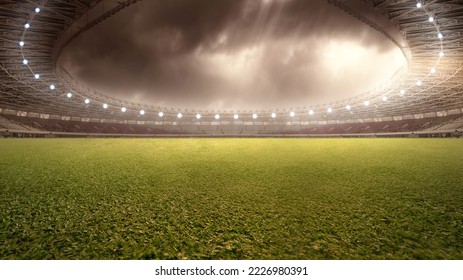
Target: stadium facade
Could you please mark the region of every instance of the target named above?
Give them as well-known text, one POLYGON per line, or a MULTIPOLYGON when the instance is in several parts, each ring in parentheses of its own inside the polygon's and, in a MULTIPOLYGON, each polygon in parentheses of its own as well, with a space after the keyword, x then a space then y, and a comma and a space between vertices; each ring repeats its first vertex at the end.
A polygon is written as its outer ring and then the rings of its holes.
POLYGON ((277 108, 273 110, 243 111, 227 111, 193 110, 189 108, 166 108, 151 104, 140 104, 107 96, 90 88, 73 77, 59 62, 60 55, 64 48, 80 34, 140 0, 117 1, 103 0, 64 0, 14 1, 5 0, 0 7, 0 132, 21 135, 74 135, 81 133, 99 135, 246 135, 344 135, 392 133, 396 135, 414 133, 428 136, 441 132, 446 135, 461 135, 463 122, 463 2, 456 0, 452 1, 352 0, 343 1, 331 0, 326 1, 380 32, 402 50, 407 62, 388 82, 355 97, 326 104, 309 105, 297 108, 277 108))

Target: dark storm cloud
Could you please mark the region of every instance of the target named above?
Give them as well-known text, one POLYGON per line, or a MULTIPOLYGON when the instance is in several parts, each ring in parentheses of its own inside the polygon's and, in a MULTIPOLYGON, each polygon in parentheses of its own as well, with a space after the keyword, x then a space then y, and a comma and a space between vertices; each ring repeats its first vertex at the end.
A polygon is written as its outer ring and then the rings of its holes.
POLYGON ((379 74, 377 65, 353 61, 355 67, 348 71, 341 67, 337 68, 339 63, 350 63, 349 56, 354 56, 359 47, 371 55, 378 57, 394 50, 393 45, 379 34, 324 1, 286 0, 155 0, 139 2, 81 35, 63 53, 62 60, 66 68, 80 80, 109 95, 130 100, 184 108, 212 108, 216 109, 249 108, 271 108, 298 105, 302 103, 318 102, 364 91, 369 83, 358 83, 358 74, 365 80, 372 79, 379 74), (336 50, 337 42, 346 43, 347 51, 336 50))

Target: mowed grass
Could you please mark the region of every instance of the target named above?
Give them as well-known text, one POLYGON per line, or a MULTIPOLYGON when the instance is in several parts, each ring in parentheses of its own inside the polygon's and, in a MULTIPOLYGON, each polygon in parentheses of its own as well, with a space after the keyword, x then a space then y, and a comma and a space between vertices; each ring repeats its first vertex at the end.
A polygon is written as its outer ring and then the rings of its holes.
POLYGON ((0 259, 463 259, 463 139, 0 139, 0 259))

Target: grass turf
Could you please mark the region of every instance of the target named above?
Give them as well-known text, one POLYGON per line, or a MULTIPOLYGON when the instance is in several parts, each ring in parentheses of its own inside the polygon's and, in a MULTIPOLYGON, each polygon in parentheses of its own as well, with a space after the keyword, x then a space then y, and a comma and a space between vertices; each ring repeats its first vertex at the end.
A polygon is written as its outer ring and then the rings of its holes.
POLYGON ((459 139, 0 139, 0 258, 5 259, 394 259, 463 259, 463 141, 459 139))

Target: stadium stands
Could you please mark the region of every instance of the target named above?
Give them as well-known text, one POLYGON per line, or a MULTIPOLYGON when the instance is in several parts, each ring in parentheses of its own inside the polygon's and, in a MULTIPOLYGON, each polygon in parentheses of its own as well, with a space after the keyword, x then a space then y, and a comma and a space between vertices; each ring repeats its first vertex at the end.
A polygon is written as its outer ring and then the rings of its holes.
POLYGON ((0 24, 0 32, 6 36, 0 37, 0 76, 2 91, 0 95, 0 130, 33 131, 69 133, 148 135, 164 134, 221 136, 228 135, 250 136, 259 135, 328 135, 394 133, 421 131, 437 132, 460 130, 463 111, 463 65, 462 24, 458 19, 462 17, 463 10, 460 1, 432 1, 420 8, 410 1, 346 1, 334 0, 328 2, 380 32, 401 49, 408 62, 407 67, 398 72, 388 82, 349 100, 340 99, 329 104, 296 104, 293 116, 288 113, 294 109, 275 108, 276 118, 269 117, 273 110, 241 111, 237 123, 230 111, 203 111, 200 124, 193 122, 196 111, 191 109, 162 108, 162 117, 158 117, 161 110, 160 104, 140 104, 107 96, 74 79, 58 61, 62 50, 85 28, 90 28, 136 2, 132 1, 70 0, 65 2, 66 10, 60 1, 46 1, 40 14, 35 13, 32 1, 8 1, 0 7, 4 19, 0 24), (214 114, 220 114, 220 122, 205 124, 203 120, 215 121, 214 114), (429 23, 429 14, 437 16, 438 20, 429 23), (183 122, 176 116, 180 111, 183 115, 183 122), (256 121, 255 125, 247 124, 256 121))
POLYGON ((12 119, 7 118, 0 116, 0 129, 15 130, 19 130, 23 131, 25 130, 29 131, 40 130, 39 128, 36 128, 25 123, 19 122, 17 122, 12 119))
POLYGON ((209 125, 205 124, 198 125, 192 124, 170 124, 136 123, 89 122, 17 116, 4 114, 0 116, 0 128, 19 131, 41 131, 67 133, 104 134, 139 135, 175 135, 224 136, 228 135, 237 136, 280 135, 331 135, 364 134, 393 133, 428 131, 454 131, 463 128, 463 115, 456 115, 391 121, 353 123, 331 124, 289 125, 279 124, 257 125, 229 124, 221 125, 213 124, 209 125))
POLYGON ((451 119, 447 122, 443 122, 437 123, 437 122, 432 126, 431 126, 425 130, 432 131, 440 131, 455 130, 459 129, 462 130, 463 128, 463 116, 453 119, 451 119))

